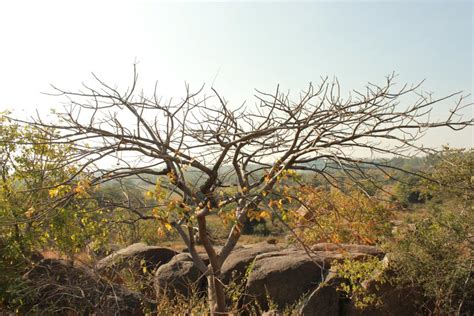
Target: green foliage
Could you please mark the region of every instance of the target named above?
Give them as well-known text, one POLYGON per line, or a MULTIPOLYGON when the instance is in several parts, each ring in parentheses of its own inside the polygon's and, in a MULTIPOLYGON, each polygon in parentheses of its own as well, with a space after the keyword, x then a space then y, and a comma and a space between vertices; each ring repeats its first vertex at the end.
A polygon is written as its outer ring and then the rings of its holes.
POLYGON ((474 198, 474 180, 473 176, 474 166, 474 149, 456 149, 445 147, 441 154, 428 157, 432 161, 431 176, 436 182, 426 181, 424 183, 428 190, 439 198, 450 199, 455 199, 462 203, 462 207, 472 206, 472 202, 474 198))
POLYGON ((421 183, 421 179, 414 176, 409 176, 401 182, 397 183, 395 187, 395 195, 398 200, 404 207, 408 207, 411 204, 419 204, 424 203, 431 198, 431 194, 423 192, 422 188, 420 187, 421 183))
POLYGON ((266 220, 262 218, 261 218, 257 220, 253 219, 251 220, 247 220, 244 224, 242 230, 242 234, 253 234, 258 235, 267 236, 271 233, 270 232, 266 224, 266 220))
POLYGON ((471 212, 460 213, 444 210, 437 210, 428 217, 416 223, 414 228, 406 232, 401 239, 391 245, 394 261, 393 266, 397 273, 396 281, 401 285, 415 285, 428 302, 432 302, 435 314, 450 314, 456 312, 466 299, 474 297, 474 284, 472 278, 472 272, 474 264, 472 253, 472 236, 474 224, 474 217, 471 212))
POLYGON ((339 285, 338 289, 346 294, 352 301, 357 308, 363 308, 369 306, 376 306, 380 304, 380 298, 375 294, 367 289, 366 283, 369 281, 374 281, 378 284, 384 284, 387 280, 383 272, 384 268, 383 263, 380 259, 374 257, 363 261, 359 261, 346 259, 341 263, 335 263, 332 267, 336 274, 346 280, 339 285))
POLYGON ((444 314, 458 314, 469 307, 473 309, 474 285, 472 274, 474 265, 473 246, 474 227, 472 170, 473 164, 473 150, 458 150, 446 148, 440 155, 429 157, 433 164, 431 175, 434 181, 424 181, 424 188, 433 194, 439 200, 437 205, 432 205, 430 210, 422 219, 417 221, 409 228, 400 230, 400 235, 388 247, 393 254, 393 268, 396 272, 395 281, 402 286, 412 286, 419 291, 421 295, 425 297, 425 305, 430 307, 430 312, 437 315, 444 314))
POLYGON ((52 145, 49 141, 53 131, 36 129, 32 127, 21 127, 8 121, 4 116, 0 116, 0 272, 0 302, 7 304, 15 304, 15 294, 21 285, 21 276, 31 265, 38 252, 45 250, 54 250, 71 257, 78 253, 91 241, 95 241, 97 246, 107 236, 106 219, 97 207, 96 202, 88 197, 90 189, 86 177, 79 176, 77 181, 68 180, 78 171, 73 165, 65 166, 64 162, 73 151, 69 145, 52 145))

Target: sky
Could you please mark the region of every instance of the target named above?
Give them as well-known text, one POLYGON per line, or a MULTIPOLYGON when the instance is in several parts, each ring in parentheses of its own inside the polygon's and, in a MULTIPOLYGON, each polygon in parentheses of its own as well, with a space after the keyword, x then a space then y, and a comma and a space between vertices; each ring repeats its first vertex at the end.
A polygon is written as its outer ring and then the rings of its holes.
MULTIPOLYGON (((41 93, 51 92, 50 83, 65 89, 75 90, 84 82, 91 82, 91 71, 107 82, 126 89, 134 75, 132 65, 137 61, 141 87, 150 92, 158 80, 158 93, 166 97, 179 97, 183 95, 185 81, 197 89, 203 84, 215 88, 233 104, 253 104, 255 89, 273 92, 278 84, 286 91, 298 92, 312 82, 317 83, 321 76, 338 77, 344 91, 363 88, 367 82, 383 83, 385 76, 396 71, 398 83, 416 83, 424 79, 423 91, 433 92, 435 97, 462 90, 466 94, 473 93, 473 1, 398 1, 266 2, 229 2, 93 1, 11 1, 0 1, 0 110, 13 109, 17 115, 29 115, 37 109, 42 113, 58 105, 62 100, 41 93)), ((450 145, 456 147, 473 147, 473 128, 457 133, 446 130, 431 131, 423 141, 430 146, 450 145)), ((446 116, 453 103, 446 103, 434 109, 434 117, 446 116)), ((464 111, 465 118, 473 118, 473 106, 464 111)))

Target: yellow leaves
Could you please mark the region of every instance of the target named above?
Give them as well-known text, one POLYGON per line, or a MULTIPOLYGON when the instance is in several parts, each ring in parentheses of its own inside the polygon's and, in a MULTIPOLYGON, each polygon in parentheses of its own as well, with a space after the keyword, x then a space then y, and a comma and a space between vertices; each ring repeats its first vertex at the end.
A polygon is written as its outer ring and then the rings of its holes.
POLYGON ((88 193, 87 193, 91 185, 89 181, 85 180, 80 180, 74 189, 74 192, 79 196, 83 197, 88 195, 88 193))
POLYGON ((35 212, 35 208, 34 207, 30 207, 24 214, 27 218, 31 218, 34 212, 35 212))
POLYGON ((271 208, 276 207, 281 210, 283 209, 284 203, 283 205, 284 199, 280 199, 278 200, 269 200, 268 205, 271 208))
POLYGON ((165 227, 167 231, 171 231, 173 227, 172 226, 170 223, 164 223, 164 227, 165 227))
POLYGON ((58 197, 61 190, 61 187, 63 186, 58 186, 58 187, 50 189, 48 192, 48 193, 51 198, 55 198, 58 197))
POLYGON ((157 230, 157 234, 159 238, 164 238, 166 236, 165 232, 162 227, 158 227, 157 230))
POLYGON ((222 211, 219 211, 217 215, 221 218, 221 222, 222 221, 224 225, 226 225, 230 222, 235 221, 236 217, 235 214, 235 210, 229 211, 231 212, 227 211, 226 212, 221 210, 222 211))
POLYGON ((295 170, 284 170, 286 171, 286 175, 289 176, 293 177, 294 176, 297 174, 295 170))
POLYGON ((155 198, 154 197, 155 195, 153 191, 149 191, 145 192, 145 197, 149 199, 155 198))
POLYGON ((247 215, 247 216, 250 220, 254 220, 259 221, 266 219, 270 219, 271 218, 271 214, 266 210, 257 210, 253 211, 249 211, 247 215))
POLYGON ((339 243, 341 242, 341 238, 340 238, 339 234, 334 233, 334 234, 331 235, 331 239, 330 237, 332 243, 340 244, 339 243))
POLYGON ((169 212, 174 211, 177 206, 177 202, 173 200, 172 200, 168 202, 167 207, 167 211, 169 212))
POLYGON ((308 187, 300 187, 301 194, 300 197, 305 203, 308 209, 308 216, 300 217, 297 222, 307 227, 302 237, 307 243, 324 241, 331 242, 346 242, 366 244, 374 244, 380 236, 386 234, 391 228, 385 224, 392 214, 392 208, 388 205, 386 205, 368 198, 360 192, 356 191, 345 193, 335 189, 328 190, 321 188, 317 189, 308 187))
POLYGON ((259 213, 259 217, 265 219, 265 218, 270 219, 271 217, 270 213, 267 211, 262 211, 259 213))
POLYGON ((170 183, 175 184, 177 183, 177 176, 174 170, 171 170, 171 171, 167 173, 167 176, 170 181, 170 183))
POLYGON ((160 179, 158 179, 155 186, 154 191, 150 190, 145 192, 145 198, 150 199, 154 199, 158 202, 159 202, 163 201, 166 197, 166 192, 162 187, 160 179))
POLYGON ((163 238, 170 232, 173 228, 172 224, 165 220, 161 218, 157 218, 160 223, 160 225, 157 229, 157 233, 158 237, 163 238))

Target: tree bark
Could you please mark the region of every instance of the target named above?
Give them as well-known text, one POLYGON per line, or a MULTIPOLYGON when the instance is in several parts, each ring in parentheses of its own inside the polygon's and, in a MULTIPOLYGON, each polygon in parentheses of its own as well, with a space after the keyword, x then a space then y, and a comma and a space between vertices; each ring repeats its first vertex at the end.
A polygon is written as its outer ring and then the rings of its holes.
POLYGON ((211 315, 227 315, 225 300, 225 294, 223 285, 219 279, 212 273, 207 276, 208 288, 208 298, 210 310, 211 315))
POLYGON ((218 256, 208 236, 205 216, 207 212, 205 209, 201 216, 197 216, 199 231, 199 235, 202 243, 209 257, 210 265, 209 263, 207 272, 208 290, 208 299, 211 315, 226 315, 225 293, 223 285, 219 279, 220 275, 220 269, 222 265, 218 260, 218 256))

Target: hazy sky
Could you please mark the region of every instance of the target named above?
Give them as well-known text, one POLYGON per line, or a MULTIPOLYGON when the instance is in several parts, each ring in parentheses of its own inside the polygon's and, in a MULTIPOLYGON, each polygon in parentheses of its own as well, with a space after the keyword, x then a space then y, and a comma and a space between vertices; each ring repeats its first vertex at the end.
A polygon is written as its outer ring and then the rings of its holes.
MULTIPOLYGON (((396 82, 417 82, 426 78, 423 88, 440 96, 460 89, 470 94, 473 90, 473 2, 437 1, 308 2, 294 3, 246 2, 180 3, 149 1, 0 1, 0 109, 23 109, 28 113, 37 108, 44 110, 55 106, 60 100, 39 93, 51 91, 48 84, 74 90, 94 72, 107 81, 125 88, 131 79, 133 61, 138 61, 141 85, 146 90, 152 90, 155 80, 159 82, 160 93, 166 96, 181 96, 185 81, 197 88, 204 83, 212 85, 234 104, 239 104, 246 100, 253 105, 253 88, 273 92, 278 82, 285 89, 297 92, 311 81, 317 82, 321 76, 338 76, 344 90, 363 87, 367 81, 383 83, 384 76, 394 71, 400 74, 396 82)), ((444 131, 429 134, 425 141, 429 146, 449 143, 454 146, 473 146, 473 134, 471 129, 458 134, 444 131)), ((446 114, 451 103, 437 109, 435 115, 446 114)), ((464 113, 472 118, 472 107, 464 113)))

